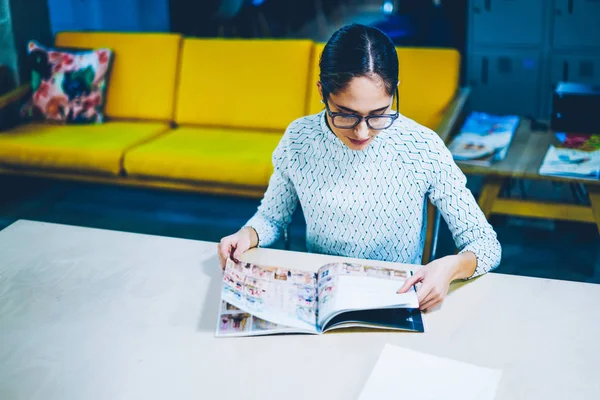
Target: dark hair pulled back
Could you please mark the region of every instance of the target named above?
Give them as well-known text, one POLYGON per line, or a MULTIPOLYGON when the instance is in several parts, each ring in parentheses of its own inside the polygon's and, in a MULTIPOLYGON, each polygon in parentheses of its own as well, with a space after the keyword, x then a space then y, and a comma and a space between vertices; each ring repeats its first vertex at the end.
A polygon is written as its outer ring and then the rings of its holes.
POLYGON ((320 81, 325 99, 329 94, 336 94, 344 90, 354 77, 369 77, 378 76, 383 82, 386 92, 390 95, 394 95, 397 90, 399 66, 395 46, 389 37, 379 29, 369 26, 357 24, 352 24, 343 27, 334 33, 327 43, 321 55, 320 62, 320 81))

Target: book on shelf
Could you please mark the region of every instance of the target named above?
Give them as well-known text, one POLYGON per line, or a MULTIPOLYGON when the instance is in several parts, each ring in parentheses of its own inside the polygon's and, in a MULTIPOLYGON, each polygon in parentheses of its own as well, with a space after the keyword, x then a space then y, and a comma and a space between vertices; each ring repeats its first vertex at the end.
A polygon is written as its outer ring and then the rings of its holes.
POLYGON ((589 180, 596 180, 600 179, 600 135, 589 135, 579 134, 557 133, 556 136, 558 140, 559 144, 555 145, 550 145, 544 157, 544 159, 538 171, 540 175, 589 180))
POLYGON ((472 112, 466 119, 459 132, 454 138, 448 147, 456 161, 465 164, 483 166, 489 166, 498 161, 505 159, 520 121, 519 116, 507 115, 505 116, 493 115, 481 112, 472 112))
POLYGON ((425 330, 414 285, 407 293, 396 293, 412 273, 410 265, 400 265, 397 269, 342 262, 323 265, 317 272, 313 272, 270 266, 259 265, 229 260, 223 274, 220 307, 216 331, 217 337, 248 336, 288 333, 321 334, 331 330, 354 327, 421 332, 425 330))

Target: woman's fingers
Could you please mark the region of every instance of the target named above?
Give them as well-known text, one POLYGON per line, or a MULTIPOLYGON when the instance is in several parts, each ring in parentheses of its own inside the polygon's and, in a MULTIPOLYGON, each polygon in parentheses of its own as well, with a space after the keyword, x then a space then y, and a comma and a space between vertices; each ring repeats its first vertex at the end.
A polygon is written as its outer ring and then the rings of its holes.
POLYGON ((434 287, 423 300, 422 302, 419 302, 421 311, 422 310, 428 310, 434 307, 443 301, 443 297, 434 287))
POLYGON ((423 277, 423 273, 419 270, 412 276, 406 280, 404 284, 397 292, 398 293, 406 293, 412 286, 421 281, 422 281, 423 277))
POLYGON ((233 241, 231 237, 227 237, 222 239, 218 246, 218 253, 222 269, 225 269, 226 263, 228 258, 230 257, 233 246, 233 241))
POLYGON ((233 248, 233 254, 232 256, 234 261, 238 262, 242 255, 247 249, 244 249, 242 245, 239 242, 236 247, 233 248))
POLYGON ((233 259, 236 261, 240 260, 243 254, 248 250, 249 250, 252 245, 252 240, 250 236, 255 231, 251 229, 244 229, 236 234, 236 239, 234 245, 233 259))
POLYGON ((430 299, 430 300, 424 303, 420 308, 422 311, 427 311, 433 308, 439 304, 440 302, 441 304, 441 299, 430 299))
POLYGON ((417 292, 417 294, 418 302, 420 306, 424 304, 425 302, 429 300, 428 297, 433 288, 429 285, 427 283, 423 283, 422 285, 417 292))
POLYGON ((218 246, 218 254, 222 270, 226 268, 227 259, 231 258, 238 263, 241 256, 252 246, 252 238, 250 237, 253 232, 256 235, 254 230, 247 229, 245 228, 232 235, 226 237, 221 240, 218 246))

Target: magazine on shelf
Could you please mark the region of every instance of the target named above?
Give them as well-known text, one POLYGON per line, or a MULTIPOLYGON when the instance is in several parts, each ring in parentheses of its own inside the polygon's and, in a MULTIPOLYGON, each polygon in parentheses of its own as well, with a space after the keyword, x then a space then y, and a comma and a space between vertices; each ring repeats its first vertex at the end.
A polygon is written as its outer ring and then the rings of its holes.
POLYGON ((312 272, 269 266, 265 266, 228 260, 223 276, 220 307, 215 336, 221 337, 262 335, 288 333, 322 334, 333 329, 356 327, 421 332, 425 331, 414 285, 407 293, 397 294, 398 290, 412 273, 409 269, 397 269, 342 262, 323 265, 317 272, 312 272))
POLYGON ((550 146, 539 169, 539 175, 555 176, 569 178, 595 180, 600 179, 600 135, 582 135, 559 133, 556 135, 560 144, 550 146))
POLYGON ((498 161, 505 159, 515 133, 520 121, 520 117, 511 115, 503 116, 493 115, 480 112, 472 112, 466 119, 459 132, 450 144, 449 148, 455 160, 463 164, 467 164, 483 166, 489 166, 498 161))

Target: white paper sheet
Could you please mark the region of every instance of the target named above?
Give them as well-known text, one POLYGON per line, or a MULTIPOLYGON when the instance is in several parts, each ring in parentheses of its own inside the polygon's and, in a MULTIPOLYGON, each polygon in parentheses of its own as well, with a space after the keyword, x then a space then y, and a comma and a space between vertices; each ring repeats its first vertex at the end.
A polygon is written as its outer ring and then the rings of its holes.
POLYGON ((434 356, 387 344, 384 348, 378 361, 360 395, 359 400, 401 399, 422 400, 432 400, 436 399, 451 400, 493 400, 501 377, 502 371, 477 366, 449 359, 434 356))

